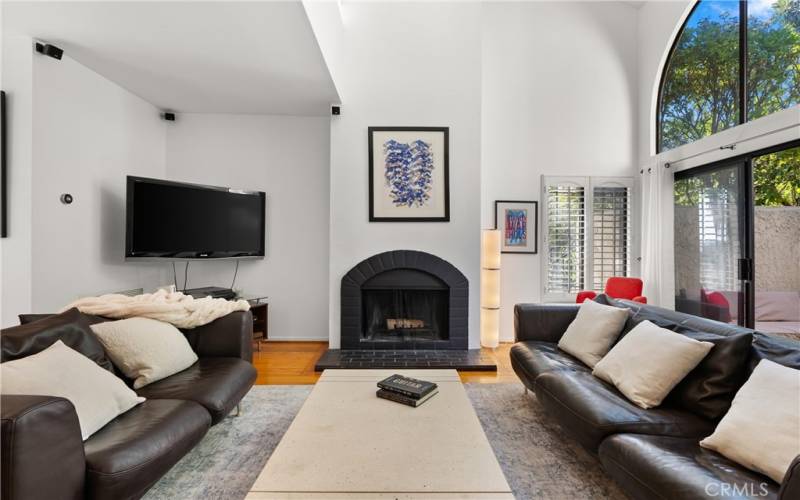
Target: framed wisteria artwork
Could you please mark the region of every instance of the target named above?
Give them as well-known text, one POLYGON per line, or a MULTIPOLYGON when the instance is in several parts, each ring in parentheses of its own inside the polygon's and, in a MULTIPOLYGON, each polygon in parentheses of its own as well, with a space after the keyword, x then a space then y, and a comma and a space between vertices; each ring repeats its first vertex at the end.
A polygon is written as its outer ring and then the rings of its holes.
POLYGON ((520 201, 498 200, 495 204, 495 229, 501 230, 501 253, 507 253, 538 254, 538 201, 520 201))
POLYGON ((449 200, 449 127, 368 127, 369 165, 369 222, 446 222, 450 221, 449 200))

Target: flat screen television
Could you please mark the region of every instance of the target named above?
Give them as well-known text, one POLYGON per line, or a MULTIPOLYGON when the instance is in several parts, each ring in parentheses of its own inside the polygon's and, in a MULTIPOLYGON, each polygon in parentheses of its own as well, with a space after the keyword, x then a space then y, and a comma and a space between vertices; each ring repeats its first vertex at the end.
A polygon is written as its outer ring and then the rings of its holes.
POLYGON ((263 258, 265 254, 265 204, 266 196, 264 192, 235 190, 230 188, 200 185, 147 178, 127 176, 126 222, 126 259, 204 259, 227 258, 263 258))

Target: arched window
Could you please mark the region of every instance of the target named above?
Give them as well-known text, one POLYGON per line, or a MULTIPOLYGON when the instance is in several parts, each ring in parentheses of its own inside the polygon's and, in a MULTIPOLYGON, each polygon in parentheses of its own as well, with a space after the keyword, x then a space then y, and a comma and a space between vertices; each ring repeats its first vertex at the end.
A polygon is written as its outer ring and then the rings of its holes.
POLYGON ((745 122, 800 104, 800 0, 699 0, 681 29, 668 57, 661 79, 659 91, 657 122, 657 151, 662 151, 686 144, 745 122))

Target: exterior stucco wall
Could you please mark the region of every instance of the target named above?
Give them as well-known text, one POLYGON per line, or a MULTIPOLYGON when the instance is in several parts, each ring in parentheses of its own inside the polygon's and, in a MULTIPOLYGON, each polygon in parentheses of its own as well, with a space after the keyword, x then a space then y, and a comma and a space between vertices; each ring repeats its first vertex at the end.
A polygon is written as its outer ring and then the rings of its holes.
POLYGON ((756 276, 756 290, 785 291, 800 291, 800 207, 755 207, 755 254, 756 276))
MULTIPOLYGON (((763 207, 755 207, 755 247, 756 291, 800 291, 800 207, 763 207)), ((675 253, 681 258, 675 263, 676 275, 676 287, 691 290, 699 289, 700 285, 698 281, 700 265, 698 219, 697 207, 676 207, 675 216, 676 242, 687 242, 691 247, 675 253)))

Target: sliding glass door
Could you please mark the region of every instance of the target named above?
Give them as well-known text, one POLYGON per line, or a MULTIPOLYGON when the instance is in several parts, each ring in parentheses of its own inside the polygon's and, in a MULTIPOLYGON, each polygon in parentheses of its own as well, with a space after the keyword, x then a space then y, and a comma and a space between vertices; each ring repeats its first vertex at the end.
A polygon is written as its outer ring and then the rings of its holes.
POLYGON ((694 169, 676 174, 675 179, 674 233, 675 256, 676 310, 720 321, 747 324, 747 296, 750 284, 747 268, 749 261, 747 242, 747 173, 744 161, 728 164, 694 169))
POLYGON ((800 340, 800 146, 754 157, 752 161, 754 203, 753 224, 754 250, 754 301, 753 308, 754 328, 765 333, 792 338, 800 340))
POLYGON ((800 142, 746 155, 730 161, 696 168, 676 173, 674 187, 674 237, 676 310, 717 320, 746 326, 766 333, 800 339, 800 142))

